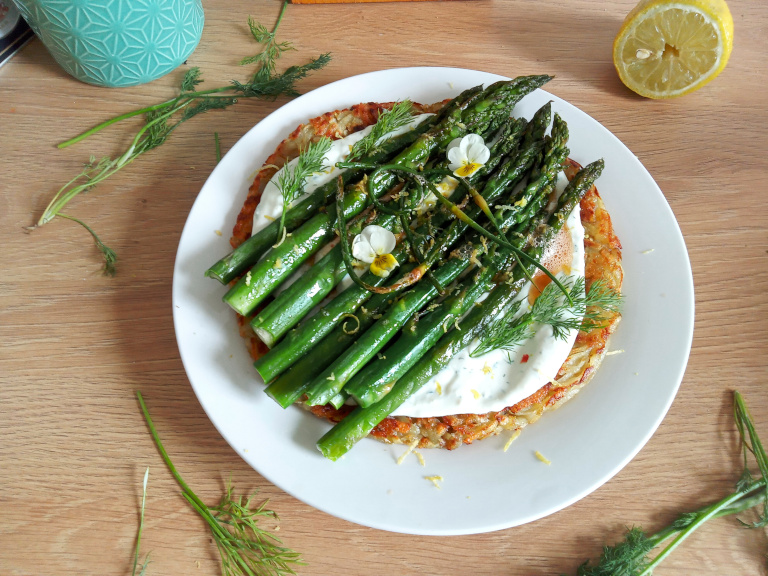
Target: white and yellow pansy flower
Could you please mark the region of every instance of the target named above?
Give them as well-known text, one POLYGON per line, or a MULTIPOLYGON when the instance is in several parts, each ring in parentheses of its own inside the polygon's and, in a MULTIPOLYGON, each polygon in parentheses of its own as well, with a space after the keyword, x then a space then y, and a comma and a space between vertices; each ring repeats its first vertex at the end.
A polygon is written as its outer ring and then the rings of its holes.
POLYGON ((399 264, 391 253, 396 245, 396 237, 392 232, 380 226, 370 225, 365 228, 354 239, 352 243, 352 254, 357 260, 369 264, 372 273, 380 277, 386 277, 399 264))
POLYGON ((482 167, 490 159, 490 151, 484 142, 483 138, 476 134, 469 134, 463 137, 455 139, 448 145, 446 156, 450 163, 449 168, 456 176, 463 177, 469 177, 482 167))

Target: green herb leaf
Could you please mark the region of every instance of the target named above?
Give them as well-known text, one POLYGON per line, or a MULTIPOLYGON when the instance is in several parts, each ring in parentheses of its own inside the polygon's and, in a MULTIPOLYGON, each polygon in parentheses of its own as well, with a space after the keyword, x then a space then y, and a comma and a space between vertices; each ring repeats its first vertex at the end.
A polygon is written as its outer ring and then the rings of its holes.
POLYGON ((622 542, 613 546, 605 546, 597 565, 592 568, 587 561, 578 568, 577 576, 631 576, 636 575, 646 568, 648 562, 646 556, 653 549, 655 545, 640 528, 634 527, 628 531, 622 542))
POLYGON ((240 65, 259 64, 256 74, 261 78, 262 70, 269 76, 273 75, 276 68, 276 60, 281 56, 283 52, 295 49, 291 42, 282 42, 278 43, 275 38, 277 30, 281 22, 289 2, 285 1, 272 32, 269 31, 265 26, 249 17, 248 24, 252 35, 257 42, 264 45, 263 51, 253 56, 244 58, 240 61, 240 65))
POLYGON ((281 193, 283 200, 283 208, 279 227, 284 230, 285 215, 294 200, 301 196, 307 178, 316 172, 326 171, 329 167, 324 164, 324 157, 332 145, 329 137, 322 137, 318 141, 310 143, 305 149, 301 151, 293 167, 287 166, 279 173, 276 184, 281 193))
POLYGON ((381 112, 376 123, 368 134, 363 138, 354 144, 346 160, 350 162, 375 152, 380 145, 383 138, 390 133, 408 124, 413 118, 413 103, 409 100, 405 100, 400 102, 396 102, 391 109, 381 112))
POLYGON ((304 65, 291 66, 281 74, 273 75, 266 77, 257 77, 246 83, 241 83, 237 81, 232 81, 233 90, 245 97, 254 97, 271 100, 283 95, 290 96, 300 95, 294 84, 307 76, 310 72, 321 69, 331 61, 330 53, 326 53, 304 65))
POLYGON ((272 533, 261 528, 259 524, 261 519, 267 518, 271 521, 278 521, 277 513, 266 509, 266 501, 255 507, 251 507, 252 496, 246 499, 234 496, 233 489, 230 484, 220 502, 214 506, 206 506, 186 483, 176 469, 162 444, 141 393, 137 391, 137 397, 151 435, 163 459, 182 490, 182 494, 189 504, 207 523, 220 554, 223 574, 227 576, 241 575, 246 576, 278 576, 296 574, 292 566, 303 565, 300 554, 282 546, 282 541, 272 533))
POLYGON ((104 260, 103 274, 106 276, 114 276, 116 273, 116 267, 117 255, 113 250, 104 244, 91 227, 86 224, 80 219, 60 213, 57 216, 76 222, 85 228, 91 235, 97 248, 101 253, 104 260))
POLYGON ((180 88, 182 93, 195 91, 196 86, 202 83, 201 72, 200 67, 191 67, 185 74, 181 83, 180 88))
POLYGON ((478 357, 493 350, 500 349, 511 352, 534 335, 536 324, 551 326, 554 336, 559 339, 566 339, 571 330, 580 330, 589 331, 605 324, 605 313, 614 313, 619 310, 621 303, 621 295, 607 287, 603 281, 596 281, 591 286, 589 292, 585 293, 585 279, 581 277, 574 279, 566 279, 563 284, 567 289, 573 303, 565 301, 562 293, 553 283, 546 286, 529 311, 515 319, 521 301, 516 302, 516 307, 509 314, 493 323, 480 341, 479 345, 470 353, 470 357, 478 357))

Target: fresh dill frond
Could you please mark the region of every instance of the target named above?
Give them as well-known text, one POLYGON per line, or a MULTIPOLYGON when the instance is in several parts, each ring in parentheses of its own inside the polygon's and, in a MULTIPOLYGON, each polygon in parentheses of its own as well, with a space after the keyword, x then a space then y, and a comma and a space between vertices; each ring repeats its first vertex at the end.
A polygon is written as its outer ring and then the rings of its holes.
POLYGON ((759 507, 762 511, 758 522, 748 523, 738 520, 742 525, 753 528, 765 527, 768 498, 768 457, 758 436, 742 396, 734 390, 734 414, 741 441, 741 449, 745 457, 745 472, 737 483, 736 491, 719 501, 694 511, 681 514, 671 525, 652 536, 647 536, 641 528, 634 527, 627 532, 623 541, 613 546, 605 547, 596 565, 591 566, 588 560, 577 569, 577 576, 651 576, 660 563, 680 544, 706 522, 714 518, 736 514, 759 507), (748 461, 747 457, 750 453, 754 456, 761 474, 756 479, 747 471, 748 461), (669 543, 651 559, 649 555, 651 551, 671 539, 669 543))
POLYGON ((149 558, 149 554, 147 554, 143 563, 139 569, 139 559, 141 537, 143 532, 145 508, 149 468, 147 468, 144 475, 143 484, 143 489, 140 513, 140 517, 135 550, 132 576, 136 576, 138 567, 139 571, 138 576, 144 576, 145 573, 150 561, 149 558))
POLYGON ((57 216, 76 222, 86 229, 91 235, 97 248, 101 253, 104 260, 103 275, 108 276, 114 276, 116 273, 116 267, 117 255, 112 249, 103 243, 94 230, 80 219, 61 213, 57 216))
POLYGON ((388 134, 404 126, 410 122, 413 117, 413 103, 408 99, 395 103, 391 109, 381 112, 376 123, 368 134, 363 138, 354 144, 346 161, 353 161, 370 154, 376 150, 380 145, 382 139, 388 134))
POLYGON ((255 97, 263 99, 272 100, 280 96, 295 96, 300 95, 294 84, 306 77, 311 72, 321 69, 330 62, 331 56, 328 52, 303 65, 297 65, 289 67, 282 74, 274 74, 267 78, 257 78, 245 83, 232 80, 232 88, 238 93, 245 97, 255 97))
POLYGON ((286 51, 294 50, 293 44, 287 41, 281 42, 276 42, 276 32, 281 22, 289 1, 285 0, 275 26, 271 32, 262 24, 249 17, 248 21, 248 25, 252 35, 256 41, 264 46, 263 50, 257 54, 253 56, 243 58, 240 62, 241 65, 260 64, 255 74, 257 76, 270 76, 275 73, 276 65, 276 60, 286 51))
POLYGON ((137 397, 149 430, 161 456, 180 487, 183 496, 194 510, 203 518, 208 525, 221 557, 223 575, 228 576, 282 576, 295 574, 293 567, 303 565, 300 554, 283 546, 279 538, 259 525, 260 520, 267 518, 271 521, 279 520, 276 513, 266 508, 266 501, 252 508, 252 498, 235 497, 232 486, 228 485, 225 493, 217 505, 207 506, 192 490, 183 479, 173 464, 162 443, 152 420, 141 393, 137 391, 137 397))
POLYGON ((182 93, 190 92, 194 92, 197 86, 202 83, 201 71, 199 67, 192 67, 185 73, 180 86, 182 93))
POLYGON ((494 322, 481 338, 477 347, 470 353, 470 357, 478 357, 493 350, 500 349, 511 352, 534 335, 536 325, 549 325, 552 329, 554 337, 565 340, 571 330, 582 330, 589 331, 603 325, 605 321, 605 314, 617 312, 621 304, 621 295, 608 287, 601 281, 597 281, 592 284, 589 291, 585 292, 585 277, 579 277, 575 279, 566 279, 563 283, 569 293, 572 304, 565 300, 559 288, 552 284, 547 285, 535 301, 530 310, 519 317, 515 317, 522 301, 518 301, 508 314, 494 322))
POLYGON ((300 153, 296 162, 293 166, 286 166, 280 173, 277 179, 276 184, 281 193, 283 200, 283 208, 280 223, 280 229, 284 230, 285 215, 291 204, 302 194, 307 178, 314 173, 324 171, 330 167, 324 164, 324 158, 331 146, 331 140, 327 137, 322 137, 318 141, 309 143, 300 153))
POLYGON ((597 565, 590 566, 588 560, 577 569, 577 576, 616 576, 620 575, 631 576, 641 573, 648 564, 647 555, 655 545, 639 527, 633 527, 627 533, 623 541, 613 546, 604 546, 597 565))
MULTIPOLYGON (((250 18, 249 25, 252 35, 257 42, 266 44, 260 54, 252 61, 257 64, 256 70, 245 82, 231 81, 228 85, 204 90, 197 89, 202 82, 202 74, 198 67, 191 68, 184 75, 180 83, 178 95, 163 102, 115 116, 58 145, 59 149, 68 147, 122 120, 139 116, 144 116, 144 122, 125 151, 113 158, 103 158, 97 162, 92 158, 82 171, 58 190, 31 230, 48 223, 53 220, 70 201, 78 195, 89 190, 129 164, 143 154, 163 144, 175 129, 188 120, 207 111, 227 108, 238 102, 240 98, 256 98, 272 100, 280 96, 295 96, 299 94, 295 84, 312 72, 323 68, 330 60, 330 54, 323 54, 304 65, 291 66, 282 73, 277 73, 275 62, 280 53, 293 47, 287 42, 277 43, 275 35, 288 5, 285 1, 272 32, 250 18)), ((113 252, 86 226, 104 256, 106 264, 105 271, 113 275, 116 258, 113 252)))
POLYGON ((179 122, 185 121, 197 115, 211 110, 224 109, 238 102, 237 98, 233 97, 202 97, 197 99, 195 104, 186 108, 181 115, 179 122))

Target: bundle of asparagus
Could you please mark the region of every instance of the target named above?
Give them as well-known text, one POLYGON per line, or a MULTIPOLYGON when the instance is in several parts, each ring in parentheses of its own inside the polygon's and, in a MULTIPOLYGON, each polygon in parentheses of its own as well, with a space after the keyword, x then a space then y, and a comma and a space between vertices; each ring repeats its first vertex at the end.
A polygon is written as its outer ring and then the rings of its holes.
POLYGON ((258 372, 267 384, 266 393, 285 408, 300 400, 311 406, 341 406, 352 398, 358 406, 317 443, 320 450, 329 459, 336 460, 436 374, 460 350, 465 348, 510 310, 518 293, 534 272, 544 273, 572 304, 572 292, 538 261, 604 166, 600 160, 579 171, 554 203, 552 193, 567 156, 568 128, 556 113, 550 135, 545 135, 552 120, 550 103, 540 108, 529 122, 512 117, 512 109, 521 98, 551 79, 547 76, 527 76, 467 90, 448 103, 440 113, 404 135, 377 142, 361 157, 335 165, 344 172, 291 207, 287 202, 284 217, 262 229, 205 273, 231 287, 222 299, 240 314, 249 317, 255 333, 271 349, 254 363, 258 372), (358 276, 350 245, 352 238, 372 224, 390 230, 399 240, 389 256, 389 275, 370 270, 358 276), (450 169, 445 149, 455 140, 475 133, 488 143, 488 160, 470 170, 450 169), (322 248, 330 249, 279 295, 276 290, 322 248), (346 275, 354 283, 328 298, 346 275), (490 295, 477 306, 478 298, 486 292, 490 295), (444 193, 439 186, 451 182, 444 193), (386 357, 379 353, 387 345, 386 357))

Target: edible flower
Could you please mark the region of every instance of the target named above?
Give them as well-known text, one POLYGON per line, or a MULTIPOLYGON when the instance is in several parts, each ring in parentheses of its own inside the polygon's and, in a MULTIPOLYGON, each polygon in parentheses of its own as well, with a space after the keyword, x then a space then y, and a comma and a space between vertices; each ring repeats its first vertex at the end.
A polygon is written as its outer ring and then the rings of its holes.
POLYGON ((449 168, 456 176, 463 177, 469 177, 482 167, 490 159, 490 151, 484 142, 483 138, 476 134, 468 134, 462 138, 458 138, 452 141, 448 146, 446 156, 450 163, 449 168))
POLYGON ((391 253, 396 245, 396 239, 394 234, 381 226, 370 225, 354 238, 352 245, 352 254, 359 261, 370 264, 370 271, 380 277, 387 277, 391 271, 399 264, 391 253))

